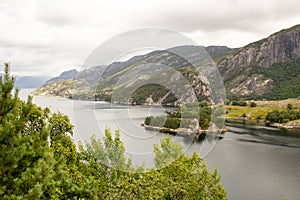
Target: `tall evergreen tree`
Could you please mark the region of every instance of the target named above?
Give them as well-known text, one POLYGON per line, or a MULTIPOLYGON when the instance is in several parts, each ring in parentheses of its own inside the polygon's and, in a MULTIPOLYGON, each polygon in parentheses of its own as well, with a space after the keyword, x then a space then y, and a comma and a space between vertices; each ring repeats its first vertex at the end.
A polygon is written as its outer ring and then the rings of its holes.
POLYGON ((14 78, 9 76, 9 64, 5 63, 5 75, 0 81, 0 167, 0 195, 1 199, 15 199, 19 198, 32 199, 36 199, 40 198, 47 193, 50 195, 53 185, 52 178, 54 175, 53 155, 48 145, 47 139, 49 135, 44 118, 44 113, 42 109, 33 104, 30 97, 25 103, 18 98, 18 89, 16 89, 13 95, 14 78))
POLYGON ((68 117, 60 113, 51 114, 49 108, 43 109, 32 103, 31 97, 25 102, 18 98, 18 88, 13 95, 14 82, 14 78, 9 75, 9 65, 5 63, 5 75, 0 81, 0 174, 0 199, 56 199, 91 198, 95 196, 94 179, 90 175, 87 165, 81 162, 81 156, 77 151, 75 145, 70 137, 73 128, 68 117))

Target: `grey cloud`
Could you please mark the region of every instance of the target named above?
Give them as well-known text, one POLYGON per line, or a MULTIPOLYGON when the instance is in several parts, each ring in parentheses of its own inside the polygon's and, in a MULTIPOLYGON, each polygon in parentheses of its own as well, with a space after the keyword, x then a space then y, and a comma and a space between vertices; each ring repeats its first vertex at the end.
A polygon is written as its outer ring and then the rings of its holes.
MULTIPOLYGON (((294 0, 251 0, 193 0, 183 1, 179 0, 149 1, 132 0, 124 1, 104 1, 66 0, 67 1, 53 0, 38 1, 32 0, 25 1, 9 0, 0 0, 0 62, 11 61, 13 71, 24 73, 35 73, 55 75, 66 69, 70 69, 83 63, 90 53, 100 44, 107 39, 126 31, 134 29, 153 27, 175 30, 189 36, 197 42, 201 41, 208 45, 213 44, 217 45, 240 46, 269 35, 276 31, 294 25, 300 21, 300 1, 294 0)), ((113 47, 107 48, 107 55, 111 52, 109 48, 119 47, 127 44, 114 44, 113 47)), ((141 37, 136 39, 142 42, 145 37, 141 37)), ((110 60, 102 58, 107 62, 110 60)))
MULTIPOLYGON (((172 6, 172 3, 168 6, 159 6, 148 10, 149 13, 153 13, 150 18, 149 16, 134 18, 133 21, 139 25, 156 27, 169 28, 175 30, 185 32, 204 31, 211 32, 209 31, 231 30, 251 32, 255 32, 263 30, 263 26, 267 26, 275 20, 290 18, 297 16, 300 17, 299 9, 300 5, 300 1, 289 0, 285 1, 274 0, 266 1, 243 1, 245 0, 237 1, 233 0, 233 1, 228 0, 222 1, 212 0, 214 1, 182 1, 180 6, 172 6)), ((142 13, 143 11, 147 12, 145 9, 139 12, 142 13)))
POLYGON ((47 48, 49 47, 45 44, 38 43, 31 41, 33 42, 27 41, 18 41, 14 39, 10 38, 2 38, 4 37, 0 38, 0 47, 5 48, 11 48, 16 47, 21 48, 36 49, 40 49, 47 48))

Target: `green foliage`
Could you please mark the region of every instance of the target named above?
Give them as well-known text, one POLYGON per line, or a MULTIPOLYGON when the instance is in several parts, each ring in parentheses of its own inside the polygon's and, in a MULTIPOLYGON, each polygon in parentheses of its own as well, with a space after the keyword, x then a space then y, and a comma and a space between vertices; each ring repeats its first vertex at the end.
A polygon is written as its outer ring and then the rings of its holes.
POLYGON ((182 151, 183 147, 172 141, 170 137, 163 139, 160 146, 154 145, 155 156, 154 161, 158 170, 145 170, 144 166, 133 166, 131 159, 125 157, 125 148, 123 143, 120 139, 120 132, 116 131, 114 138, 110 130, 106 128, 103 142, 92 135, 90 142, 86 142, 85 145, 79 144, 79 152, 72 140, 73 128, 68 117, 60 113, 51 113, 48 108, 43 109, 31 103, 31 97, 25 102, 18 99, 18 89, 12 94, 14 79, 9 76, 9 69, 6 63, 5 76, 0 82, 0 199, 134 199, 226 199, 226 192, 220 183, 220 177, 217 171, 210 173, 202 159, 196 153, 191 157, 185 156, 182 151))
MULTIPOLYGON (((115 132, 115 136, 113 139, 110 129, 105 129, 105 136, 103 142, 92 135, 90 142, 86 142, 85 145, 79 144, 80 153, 84 162, 88 164, 90 170, 93 177, 96 177, 97 182, 94 184, 97 189, 97 195, 100 199, 111 198, 116 198, 116 196, 120 194, 122 187, 123 182, 127 177, 129 172, 133 172, 135 171, 132 165, 131 159, 126 159, 124 153, 125 155, 125 150, 123 142, 121 142, 119 130, 115 132)), ((145 169, 141 166, 135 170, 138 171, 142 171, 145 169)))
MULTIPOLYGON (((220 176, 216 170, 211 174, 202 159, 195 153, 191 158, 183 154, 183 147, 172 141, 169 136, 161 140, 160 145, 154 145, 155 156, 154 161, 157 170, 145 170, 143 166, 139 166, 133 167, 127 159, 122 159, 117 162, 125 164, 131 173, 118 170, 115 166, 106 166, 107 161, 116 157, 107 155, 117 151, 111 151, 111 146, 121 146, 117 138, 117 133, 114 140, 111 137, 109 129, 107 129, 104 140, 111 144, 103 145, 102 140, 97 140, 93 135, 90 143, 86 143, 85 148, 80 144, 80 150, 83 155, 83 159, 92 170, 92 174, 96 177, 97 181, 96 187, 98 188, 97 197, 100 199, 226 199, 226 192, 220 183, 220 176)), ((120 152, 122 158, 124 152, 120 152)))
POLYGON ((42 109, 32 104, 30 97, 27 102, 21 101, 18 97, 18 89, 13 96, 12 92, 15 79, 9 76, 9 65, 5 63, 5 75, 0 82, 0 152, 0 195, 1 199, 15 199, 19 198, 32 199, 37 199, 43 196, 52 195, 52 188, 55 183, 53 179, 55 173, 53 172, 54 166, 53 154, 48 146, 47 138, 49 134, 47 130, 46 123, 44 119, 44 113, 42 109))
POLYGON ((9 67, 7 63, 5 66, 5 75, 0 82, 0 185, 0 199, 64 199, 90 197, 93 196, 92 182, 93 178, 88 176, 87 170, 81 167, 80 157, 68 133, 72 133, 72 129, 68 117, 58 114, 51 115, 49 109, 42 109, 31 102, 30 96, 27 102, 21 101, 18 97, 18 90, 12 95, 14 79, 9 76, 9 67))
MULTIPOLYGON (((176 143, 173 142, 170 137, 168 137, 161 140, 160 147, 155 145, 154 150, 155 154, 156 154, 154 159, 156 167, 159 168, 158 172, 161 178, 161 182, 164 183, 163 194, 163 199, 226 199, 226 191, 222 187, 220 183, 220 176, 216 170, 212 173, 210 173, 205 164, 203 160, 195 153, 190 157, 184 155, 182 151, 182 147, 176 143)), ((158 183, 157 185, 162 185, 158 183)))
POLYGON ((192 124, 194 119, 197 119, 199 122, 199 126, 204 129, 207 129, 211 120, 211 115, 212 111, 211 107, 209 103, 205 101, 201 101, 203 102, 195 103, 191 103, 185 104, 180 107, 175 111, 174 111, 167 116, 157 116, 155 117, 151 116, 146 117, 144 122, 146 125, 176 129, 180 127, 183 128, 190 128, 191 124, 192 124))
POLYGON ((133 102, 137 102, 138 104, 143 103, 145 103, 147 98, 151 96, 152 96, 152 99, 156 102, 162 97, 169 92, 169 89, 161 85, 157 84, 146 84, 148 85, 144 85, 136 90, 133 94, 132 97, 133 102))
POLYGON ((208 102, 204 101, 199 103, 199 124, 201 128, 206 129, 209 127, 209 122, 210 124, 211 118, 212 110, 208 102))
POLYGON ((296 98, 300 96, 300 59, 294 61, 274 64, 267 68, 261 68, 255 69, 255 73, 261 74, 265 76, 263 77, 269 78, 273 80, 273 87, 272 91, 268 93, 263 95, 263 98, 274 100, 279 99, 296 98))
POLYGON ((232 104, 231 103, 230 99, 226 99, 226 100, 225 104, 228 105, 232 104))
POLYGON ((182 152, 183 149, 182 146, 176 143, 172 142, 172 141, 169 135, 167 137, 161 140, 160 148, 158 145, 154 145, 154 150, 155 154, 154 163, 156 168, 161 168, 165 167, 169 165, 181 157, 183 153, 182 152))
POLYGON ((287 106, 288 111, 289 110, 292 110, 293 109, 293 105, 289 103, 287 106))
POLYGON ((289 121, 300 119, 300 110, 296 111, 298 110, 293 109, 290 109, 281 111, 277 110, 272 110, 270 113, 269 111, 265 119, 268 121, 278 123, 285 123, 289 121))
POLYGON ((247 106, 247 102, 243 101, 232 101, 232 106, 247 106))
POLYGON ((258 105, 254 102, 250 102, 250 107, 256 107, 258 105))

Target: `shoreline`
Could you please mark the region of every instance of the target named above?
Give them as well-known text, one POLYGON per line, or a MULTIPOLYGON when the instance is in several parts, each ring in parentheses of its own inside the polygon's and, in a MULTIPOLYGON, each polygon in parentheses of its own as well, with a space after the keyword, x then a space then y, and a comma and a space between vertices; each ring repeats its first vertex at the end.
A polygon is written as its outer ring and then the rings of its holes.
POLYGON ((300 131, 300 121, 299 123, 295 123, 295 125, 288 125, 294 122, 292 121, 290 121, 284 124, 276 123, 271 123, 267 122, 264 120, 259 120, 259 122, 256 121, 258 120, 253 119, 249 119, 231 118, 225 118, 225 122, 232 123, 242 124, 253 125, 267 127, 279 128, 281 129, 293 131, 300 131))

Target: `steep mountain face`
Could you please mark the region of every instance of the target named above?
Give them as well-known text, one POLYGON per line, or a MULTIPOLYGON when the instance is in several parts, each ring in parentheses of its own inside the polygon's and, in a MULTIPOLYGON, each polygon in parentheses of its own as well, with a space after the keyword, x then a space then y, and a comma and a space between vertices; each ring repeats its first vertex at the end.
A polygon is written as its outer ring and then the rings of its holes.
POLYGON ((228 95, 236 95, 244 97, 257 97, 274 91, 276 85, 273 83, 277 81, 260 72, 259 68, 268 68, 277 63, 282 63, 294 61, 300 58, 300 24, 289 29, 283 30, 257 42, 249 44, 230 56, 220 61, 219 62, 218 66, 226 84, 228 95))

